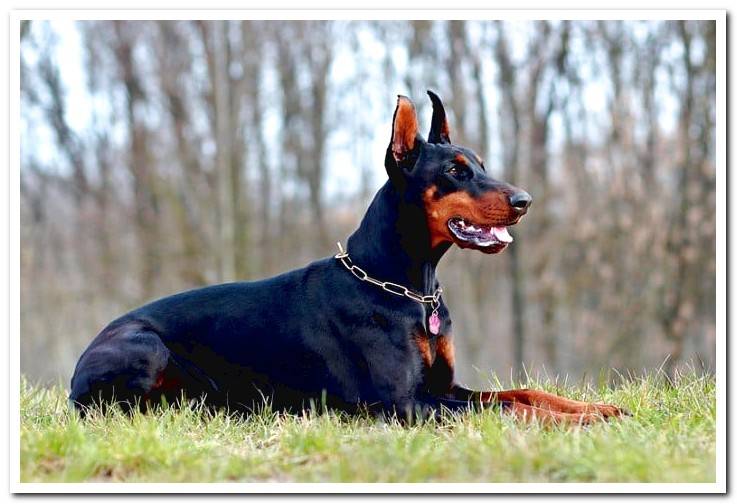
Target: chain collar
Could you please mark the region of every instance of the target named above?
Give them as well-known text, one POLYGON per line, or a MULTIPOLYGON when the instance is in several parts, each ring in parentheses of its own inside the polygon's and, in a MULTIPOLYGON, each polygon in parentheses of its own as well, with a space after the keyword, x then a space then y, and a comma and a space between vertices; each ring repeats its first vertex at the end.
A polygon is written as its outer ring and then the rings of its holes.
POLYGON ((333 257, 338 260, 358 279, 373 284, 394 295, 406 297, 420 303, 428 304, 433 308, 433 313, 437 313, 437 310, 440 304, 439 300, 442 293, 442 288, 440 287, 431 295, 421 295, 402 285, 391 282, 383 282, 368 276, 365 270, 354 264, 352 262, 347 251, 344 250, 340 242, 336 242, 340 252, 333 257))

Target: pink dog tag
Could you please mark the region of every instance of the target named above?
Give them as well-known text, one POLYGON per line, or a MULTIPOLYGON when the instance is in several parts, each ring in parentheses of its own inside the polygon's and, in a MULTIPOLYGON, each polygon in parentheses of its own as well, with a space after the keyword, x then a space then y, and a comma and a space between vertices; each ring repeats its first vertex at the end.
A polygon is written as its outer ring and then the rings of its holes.
POLYGON ((429 328, 431 333, 435 335, 439 334, 440 326, 440 320, 438 314, 437 316, 437 312, 433 312, 429 318, 429 328))

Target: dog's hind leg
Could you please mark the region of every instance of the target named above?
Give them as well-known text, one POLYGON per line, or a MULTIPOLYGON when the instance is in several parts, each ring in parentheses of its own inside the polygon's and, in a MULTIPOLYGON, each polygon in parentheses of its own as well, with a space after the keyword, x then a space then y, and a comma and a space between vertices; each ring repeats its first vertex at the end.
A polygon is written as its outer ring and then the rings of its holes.
POLYGON ((126 411, 150 398, 152 392, 162 385, 161 379, 169 361, 170 353, 156 332, 135 321, 104 330, 79 360, 71 381, 70 402, 83 414, 88 407, 98 405, 104 408, 116 402, 126 411))

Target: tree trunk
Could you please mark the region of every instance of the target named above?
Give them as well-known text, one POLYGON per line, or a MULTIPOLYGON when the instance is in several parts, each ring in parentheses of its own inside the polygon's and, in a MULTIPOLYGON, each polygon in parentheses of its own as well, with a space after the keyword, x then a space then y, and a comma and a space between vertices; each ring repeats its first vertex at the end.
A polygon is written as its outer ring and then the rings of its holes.
MULTIPOLYGON (((519 176, 519 153, 521 129, 521 118, 518 103, 515 94, 516 84, 515 75, 516 71, 510 58, 503 25, 499 22, 496 23, 498 37, 495 54, 499 70, 499 84, 502 96, 501 117, 501 123, 506 126, 502 133, 504 149, 504 178, 512 184, 517 184, 519 176)), ((514 364, 517 376, 521 378, 525 360, 525 327, 524 280, 522 266, 518 251, 519 244, 508 249, 510 268, 512 317, 512 334, 514 353, 514 364)))
POLYGON ((139 272, 140 283, 143 299, 153 296, 162 268, 162 263, 159 245, 160 241, 159 224, 159 200, 156 187, 157 183, 153 168, 150 163, 147 140, 149 133, 138 116, 137 109, 145 102, 146 98, 133 58, 133 44, 129 31, 131 27, 120 21, 113 21, 116 38, 115 52, 117 63, 126 92, 126 117, 130 146, 129 170, 133 179, 134 190, 136 234, 141 252, 141 266, 139 272))
POLYGON ((176 179, 175 216, 182 248, 182 259, 178 266, 180 276, 189 287, 207 283, 207 264, 205 257, 209 250, 201 216, 200 190, 203 174, 196 152, 194 152, 192 139, 188 137, 187 131, 192 128, 186 93, 180 83, 192 77, 187 70, 189 63, 187 59, 175 56, 186 43, 173 21, 160 21, 158 25, 163 39, 162 46, 159 56, 160 81, 173 129, 175 144, 175 150, 182 172, 176 179))
POLYGON ((232 186, 234 181, 233 160, 233 139, 231 135, 233 128, 230 106, 231 102, 228 68, 229 62, 226 21, 212 21, 212 50, 211 55, 214 59, 214 66, 215 72, 213 84, 214 94, 216 130, 215 134, 216 142, 216 157, 219 253, 220 259, 219 269, 220 281, 231 281, 235 279, 235 233, 234 224, 235 206, 234 195, 232 186))

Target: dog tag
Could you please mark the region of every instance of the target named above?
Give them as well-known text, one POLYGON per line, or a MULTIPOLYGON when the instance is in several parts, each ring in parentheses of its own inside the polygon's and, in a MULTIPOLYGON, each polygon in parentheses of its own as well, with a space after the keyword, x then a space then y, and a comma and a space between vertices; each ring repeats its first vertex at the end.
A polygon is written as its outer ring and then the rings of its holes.
POLYGON ((439 334, 440 326, 440 320, 438 314, 434 311, 429 318, 429 328, 431 333, 435 335, 439 334))

